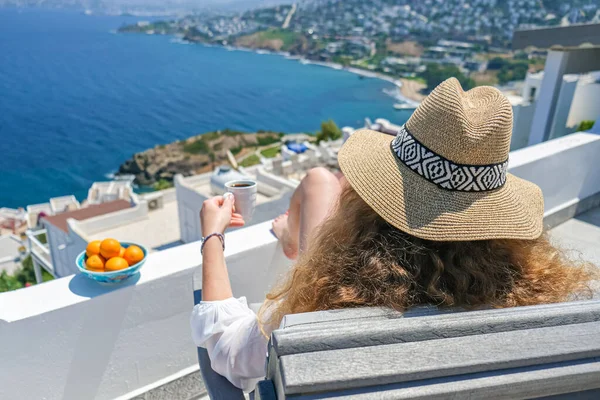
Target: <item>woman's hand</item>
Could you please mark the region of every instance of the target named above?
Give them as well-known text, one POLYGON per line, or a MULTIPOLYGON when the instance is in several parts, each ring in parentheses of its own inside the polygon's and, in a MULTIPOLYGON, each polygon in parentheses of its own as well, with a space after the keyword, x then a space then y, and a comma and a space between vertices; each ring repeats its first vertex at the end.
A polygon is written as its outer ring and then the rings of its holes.
POLYGON ((234 212, 234 196, 229 193, 224 196, 216 196, 204 201, 200 213, 200 217, 203 237, 215 232, 223 234, 227 227, 239 227, 243 226, 245 222, 240 214, 234 212))

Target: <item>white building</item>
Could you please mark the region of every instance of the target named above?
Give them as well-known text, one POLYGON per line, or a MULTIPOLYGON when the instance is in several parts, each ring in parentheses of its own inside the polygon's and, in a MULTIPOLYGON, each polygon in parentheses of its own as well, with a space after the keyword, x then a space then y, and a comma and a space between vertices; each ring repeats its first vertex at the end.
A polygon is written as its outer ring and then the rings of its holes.
POLYGON ((533 115, 530 130, 526 129, 531 111, 515 112, 523 121, 517 121, 515 125, 519 130, 518 135, 528 135, 527 144, 532 145, 556 137, 560 137, 572 131, 572 127, 580 122, 580 118, 596 119, 600 114, 597 78, 593 78, 596 74, 586 75, 591 72, 600 71, 600 24, 584 24, 568 26, 515 31, 513 38, 513 49, 517 50, 529 47, 549 48, 543 75, 538 89, 537 83, 531 87, 523 94, 525 105, 533 104, 533 115), (533 96, 536 103, 530 102, 533 96), (530 92, 536 86, 535 93, 530 92))
POLYGON ((27 233, 28 250, 31 252, 38 282, 41 282, 41 268, 45 269, 56 278, 78 273, 75 263, 76 256, 84 251, 89 241, 114 238, 120 241, 141 243, 152 252, 181 244, 178 226, 178 212, 174 189, 170 189, 138 195, 134 193, 130 179, 94 183, 88 192, 83 208, 73 195, 50 199, 48 203, 27 206, 27 219, 30 229, 27 233), (41 239, 44 234, 48 243, 44 243, 41 239))
POLYGON ((226 181, 238 179, 245 177, 257 182, 257 205, 251 222, 246 220, 247 226, 270 220, 283 213, 288 209, 291 195, 299 182, 291 181, 268 172, 262 165, 248 168, 240 168, 239 172, 232 170, 228 167, 219 167, 214 172, 188 177, 176 175, 174 179, 179 217, 180 238, 185 243, 197 241, 202 237, 199 215, 203 202, 210 197, 224 193, 224 185, 226 181))
MULTIPOLYGON (((131 208, 131 204, 124 200, 116 200, 116 201, 105 203, 98 205, 91 205, 88 207, 42 218, 42 222, 45 228, 48 242, 48 248, 50 253, 52 265, 53 275, 57 277, 61 277, 77 273, 78 271, 75 265, 75 259, 86 247, 89 241, 74 228, 76 221, 84 221, 131 208)), ((34 256, 34 262, 43 262, 34 256)))
POLYGON ((88 204, 99 204, 112 201, 119 199, 130 200, 134 193, 132 184, 134 179, 134 175, 125 175, 121 177, 118 177, 114 180, 103 182, 95 182, 88 191, 87 200, 88 204))
MULTIPOLYGON (((565 74, 561 78, 554 114, 550 117, 551 121, 547 139, 561 137, 574 132, 583 120, 597 120, 600 116, 600 71, 583 74, 565 74)), ((544 71, 536 73, 528 74, 523 84, 519 95, 505 93, 513 106, 514 125, 511 146, 513 150, 525 147, 530 144, 531 134, 536 131, 533 126, 535 116, 538 105, 543 103, 543 99, 540 99, 541 88, 544 81, 544 71)))

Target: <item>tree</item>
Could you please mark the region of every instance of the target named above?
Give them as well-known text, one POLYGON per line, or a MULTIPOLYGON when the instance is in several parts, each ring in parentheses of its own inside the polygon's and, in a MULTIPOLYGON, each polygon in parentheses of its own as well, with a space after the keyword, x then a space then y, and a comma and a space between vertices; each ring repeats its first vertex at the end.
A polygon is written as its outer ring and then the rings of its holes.
POLYGON ((427 83, 428 90, 432 90, 442 82, 451 77, 454 77, 459 80, 463 89, 467 90, 472 88, 476 85, 474 81, 463 74, 457 66, 451 65, 446 66, 433 63, 427 65, 427 69, 420 75, 427 83))
POLYGON ((503 58, 499 57, 495 57, 491 59, 488 62, 487 68, 491 70, 499 70, 504 67, 510 64, 511 63, 507 60, 503 58))
POLYGON ((342 137, 342 133, 334 121, 330 119, 330 120, 321 122, 321 131, 317 133, 316 138, 317 136, 317 143, 323 141, 332 140, 336 140, 342 137))
POLYGON ((520 61, 515 63, 507 64, 501 68, 498 74, 498 80, 500 84, 504 84, 511 81, 524 80, 526 76, 529 67, 527 63, 528 62, 520 61))

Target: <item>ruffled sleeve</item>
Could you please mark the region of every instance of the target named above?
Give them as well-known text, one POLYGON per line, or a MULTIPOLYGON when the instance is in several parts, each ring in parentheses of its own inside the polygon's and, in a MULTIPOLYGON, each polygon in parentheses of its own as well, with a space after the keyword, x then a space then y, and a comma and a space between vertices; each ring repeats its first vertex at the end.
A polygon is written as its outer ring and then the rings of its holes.
POLYGON ((256 314, 248 307, 245 296, 238 299, 230 298, 225 300, 201 302, 194 307, 191 318, 192 337, 197 346, 206 348, 214 371, 225 377, 235 386, 247 392, 253 390, 258 380, 264 378, 268 339, 261 333, 256 314))

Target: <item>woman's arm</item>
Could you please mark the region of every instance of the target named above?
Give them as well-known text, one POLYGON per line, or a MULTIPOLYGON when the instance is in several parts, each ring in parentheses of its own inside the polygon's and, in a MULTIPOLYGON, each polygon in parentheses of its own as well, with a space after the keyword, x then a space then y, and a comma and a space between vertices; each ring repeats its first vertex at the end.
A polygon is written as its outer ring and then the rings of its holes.
MULTIPOLYGON (((232 297, 232 292, 224 257, 223 246, 218 236, 212 236, 205 243, 203 249, 202 276, 202 301, 211 301, 224 300, 232 297)), ((224 196, 219 196, 208 199, 204 202, 200 215, 203 238, 213 233, 218 233, 223 234, 228 226, 235 227, 244 226, 244 221, 240 214, 234 213, 234 196, 227 192, 224 196)))

